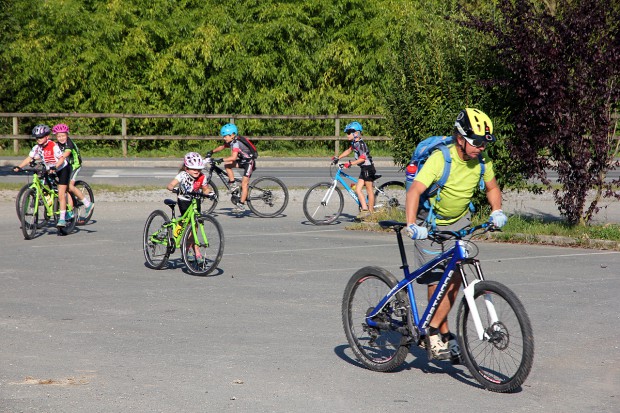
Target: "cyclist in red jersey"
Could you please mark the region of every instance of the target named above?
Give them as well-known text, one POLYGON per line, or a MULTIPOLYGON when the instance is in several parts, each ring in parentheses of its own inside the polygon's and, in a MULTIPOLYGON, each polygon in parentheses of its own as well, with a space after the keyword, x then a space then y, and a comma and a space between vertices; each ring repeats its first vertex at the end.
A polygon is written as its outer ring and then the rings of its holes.
POLYGON ((52 174, 57 174, 58 178, 58 192, 60 211, 57 227, 62 227, 66 226, 66 219, 71 218, 66 216, 67 200, 66 194, 71 174, 71 167, 63 155, 63 153, 59 146, 49 138, 51 131, 48 125, 41 124, 34 127, 32 131, 32 137, 36 139, 37 143, 32 149, 27 157, 17 166, 12 169, 16 172, 18 171, 35 159, 42 159, 47 170, 52 174))

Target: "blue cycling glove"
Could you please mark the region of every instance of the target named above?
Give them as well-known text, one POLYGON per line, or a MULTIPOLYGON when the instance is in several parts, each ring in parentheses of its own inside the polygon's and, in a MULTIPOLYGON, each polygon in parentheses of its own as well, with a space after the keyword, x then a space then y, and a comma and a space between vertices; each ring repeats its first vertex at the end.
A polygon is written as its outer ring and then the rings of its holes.
POLYGON ((411 224, 406 228, 406 232, 409 237, 414 240, 418 240, 425 239, 428 237, 428 229, 424 227, 416 225, 417 224, 411 224))
POLYGON ((507 222, 507 216, 505 215, 501 209, 500 210, 496 210, 492 212, 490 216, 490 220, 493 224, 495 227, 499 228, 503 227, 507 222))

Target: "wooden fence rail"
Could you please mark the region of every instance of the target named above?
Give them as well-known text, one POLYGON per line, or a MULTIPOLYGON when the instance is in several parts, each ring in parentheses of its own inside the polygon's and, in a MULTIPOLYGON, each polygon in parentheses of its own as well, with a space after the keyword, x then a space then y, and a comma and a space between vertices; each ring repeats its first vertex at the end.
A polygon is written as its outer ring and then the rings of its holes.
MULTIPOLYGON (((20 141, 32 139, 30 134, 19 134, 19 120, 23 118, 62 118, 121 119, 121 135, 70 135, 73 140, 112 140, 121 142, 123 158, 127 156, 127 150, 128 142, 134 140, 220 140, 221 136, 187 135, 129 135, 127 125, 129 119, 224 119, 232 124, 241 119, 278 120, 334 120, 334 135, 320 136, 248 136, 253 140, 276 141, 285 140, 322 141, 335 141, 334 153, 340 153, 339 141, 345 138, 341 134, 340 120, 349 119, 361 120, 374 119, 381 120, 386 118, 381 115, 357 115, 347 114, 325 115, 255 115, 223 114, 219 115, 213 114, 126 114, 72 113, 0 113, 0 118, 12 118, 12 135, 0 134, 0 139, 13 139, 14 154, 18 154, 20 141)), ((365 136, 364 139, 370 141, 385 141, 391 139, 386 136, 365 136)))

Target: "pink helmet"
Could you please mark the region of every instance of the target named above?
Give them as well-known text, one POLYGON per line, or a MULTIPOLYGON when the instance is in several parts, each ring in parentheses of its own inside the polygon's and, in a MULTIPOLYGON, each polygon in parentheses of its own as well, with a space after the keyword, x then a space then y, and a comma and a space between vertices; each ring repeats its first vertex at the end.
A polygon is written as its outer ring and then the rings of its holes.
POLYGON ((69 128, 67 124, 61 123, 62 124, 57 124, 52 128, 52 132, 53 134, 62 133, 69 133, 69 128))

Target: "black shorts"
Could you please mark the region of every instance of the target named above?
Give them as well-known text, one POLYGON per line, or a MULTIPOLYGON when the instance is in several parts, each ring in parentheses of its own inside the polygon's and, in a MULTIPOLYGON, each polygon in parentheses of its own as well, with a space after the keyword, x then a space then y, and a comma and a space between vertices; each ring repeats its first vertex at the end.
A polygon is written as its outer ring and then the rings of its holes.
POLYGON ((248 159, 250 160, 237 161, 237 167, 243 169, 244 171, 243 177, 244 176, 250 178, 253 172, 256 168, 256 163, 254 159, 248 159))
MULTIPOLYGON (((190 206, 191 205, 191 201, 181 199, 177 199, 178 203, 179 209, 181 216, 183 215, 190 206)), ((201 211, 201 204, 200 199, 197 199, 197 210, 199 214, 201 211)))
POLYGON ((67 165, 56 172, 59 181, 58 185, 69 185, 70 180, 72 173, 72 169, 70 165, 67 165))
POLYGON ((359 177, 359 179, 366 181, 371 181, 371 182, 375 180, 376 169, 375 169, 374 165, 370 164, 372 165, 362 165, 361 167, 361 171, 359 177))

